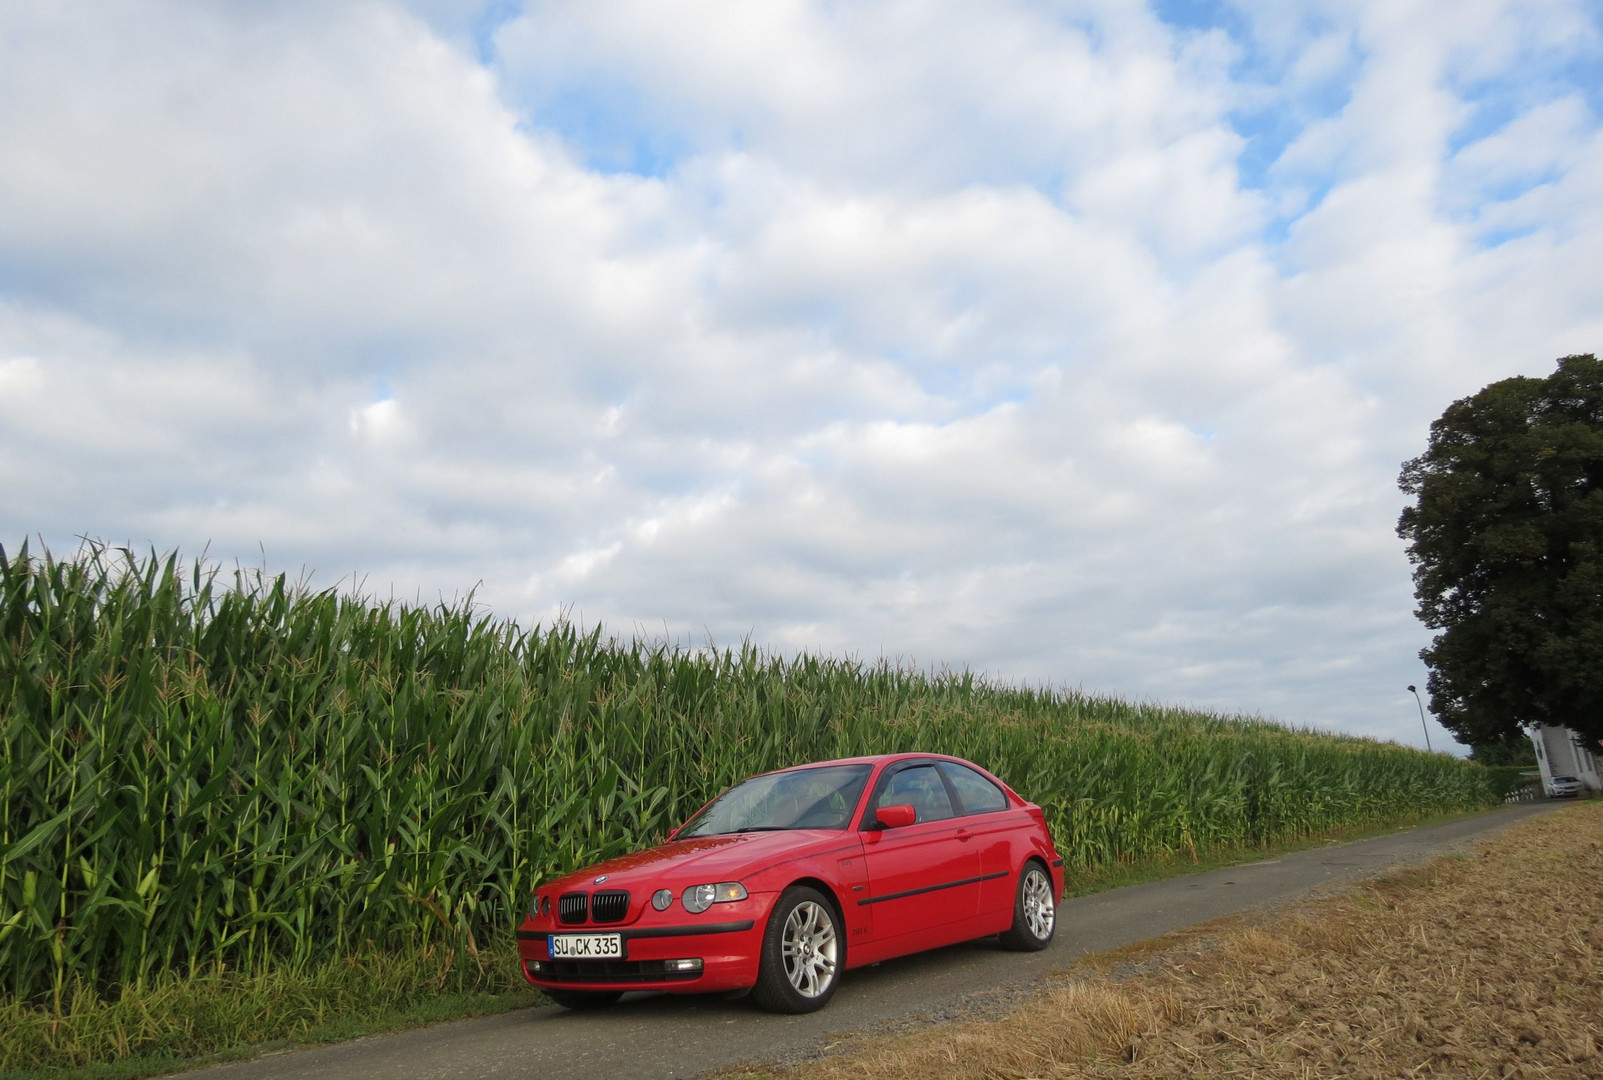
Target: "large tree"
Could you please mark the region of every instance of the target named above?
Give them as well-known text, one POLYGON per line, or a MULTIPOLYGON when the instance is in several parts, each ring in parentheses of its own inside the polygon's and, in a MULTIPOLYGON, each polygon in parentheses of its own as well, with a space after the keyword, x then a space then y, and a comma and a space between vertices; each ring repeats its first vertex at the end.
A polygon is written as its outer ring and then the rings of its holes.
POLYGON ((1474 746, 1469 759, 1484 766, 1527 766, 1535 769, 1538 765, 1534 743, 1524 733, 1510 736, 1502 740, 1484 742, 1474 746))
POLYGON ((1427 452, 1403 465, 1399 486, 1417 502, 1402 512, 1397 533, 1409 542, 1420 619, 1439 634, 1420 655, 1429 667, 1430 708, 1461 742, 1474 746, 1499 742, 1529 723, 1563 724, 1584 735, 1593 747, 1603 735, 1603 366, 1593 354, 1564 357, 1548 378, 1503 379, 1452 405, 1432 424, 1427 452))

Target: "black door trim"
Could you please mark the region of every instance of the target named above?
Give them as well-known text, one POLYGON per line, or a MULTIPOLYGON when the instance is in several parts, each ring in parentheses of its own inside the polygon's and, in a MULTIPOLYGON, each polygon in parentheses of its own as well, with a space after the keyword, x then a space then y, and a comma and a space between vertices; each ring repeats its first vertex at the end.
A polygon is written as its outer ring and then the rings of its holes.
POLYGON ((941 884, 861 899, 856 902, 861 906, 967 885, 1008 876, 1008 870, 958 880, 941 884))

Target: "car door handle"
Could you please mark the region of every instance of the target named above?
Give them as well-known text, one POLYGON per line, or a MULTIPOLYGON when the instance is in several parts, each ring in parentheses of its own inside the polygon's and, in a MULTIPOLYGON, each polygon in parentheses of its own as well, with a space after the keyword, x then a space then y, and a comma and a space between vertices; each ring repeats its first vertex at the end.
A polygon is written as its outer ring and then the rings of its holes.
POLYGON ((973 838, 975 834, 966 828, 959 828, 954 835, 956 839, 960 841, 966 841, 973 838))

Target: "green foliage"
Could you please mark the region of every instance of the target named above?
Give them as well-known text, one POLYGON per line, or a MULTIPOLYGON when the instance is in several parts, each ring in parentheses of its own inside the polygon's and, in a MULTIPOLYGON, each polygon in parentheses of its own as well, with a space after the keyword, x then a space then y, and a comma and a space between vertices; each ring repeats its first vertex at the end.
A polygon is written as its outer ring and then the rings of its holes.
POLYGON ((1603 367, 1593 355, 1565 357, 1547 379, 1516 378, 1500 381, 1450 406, 1432 426, 1428 450, 1403 467, 1399 485, 1418 502, 1402 512, 1397 532, 1408 540, 1421 621, 1441 632, 1421 655, 1428 665, 1432 711, 1465 743, 1477 746, 1514 734, 1522 723, 1565 725, 1594 739, 1603 737, 1603 427, 1603 367))
POLYGON ((0 1075, 15 1076, 17 1071, 70 1069, 134 1058, 144 1067, 127 1070, 137 1075, 167 1075, 194 1058, 285 1041, 327 1041, 535 1004, 542 998, 521 978, 513 936, 504 932, 486 945, 487 963, 481 966, 459 964, 454 950, 437 945, 414 949, 368 950, 357 956, 329 956, 301 968, 275 967, 250 974, 213 970, 193 976, 166 973, 136 992, 104 999, 79 982, 60 1009, 16 1001, 0 1002, 0 1075))
POLYGON ((1534 769, 1538 767, 1534 744, 1529 736, 1522 730, 1515 734, 1482 743, 1473 747, 1469 760, 1488 767, 1511 766, 1534 769))
POLYGON ((657 838, 734 780, 764 769, 839 756, 914 749, 955 753, 988 767, 1042 805, 1072 871, 1484 805, 1491 800, 1483 769, 1389 744, 1059 691, 989 685, 968 673, 923 674, 886 664, 612 641, 566 624, 526 631, 459 606, 411 607, 300 589, 285 580, 94 548, 68 562, 24 550, 0 565, 0 997, 61 1009, 80 992, 114 1001, 123 990, 225 970, 244 977, 387 949, 452 951, 464 966, 479 961, 483 941, 512 927, 537 881, 657 838))
POLYGON ((1528 767, 1521 765, 1510 765, 1488 766, 1486 771, 1493 796, 1500 800, 1517 790, 1528 785, 1531 781, 1525 779, 1524 774, 1536 770, 1535 761, 1528 767))

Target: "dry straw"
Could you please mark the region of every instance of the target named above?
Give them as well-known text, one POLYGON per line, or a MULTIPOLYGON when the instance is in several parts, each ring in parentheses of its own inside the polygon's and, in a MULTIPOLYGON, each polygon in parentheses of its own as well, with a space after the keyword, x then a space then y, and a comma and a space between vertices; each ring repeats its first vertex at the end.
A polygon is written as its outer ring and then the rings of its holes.
POLYGON ((1106 975, 1078 969, 1004 1017, 941 1025, 904 1036, 863 1040, 818 1063, 758 1074, 788 1080, 1022 1080, 1026 1078, 1152 1080, 1251 1076, 1263 1080, 1389 1080, 1400 1077, 1504 1077, 1591 1080, 1603 1075, 1603 902, 1595 885, 1603 874, 1603 804, 1593 801, 1482 842, 1473 858, 1445 858, 1364 884, 1349 893, 1181 933, 1101 959, 1106 975))

